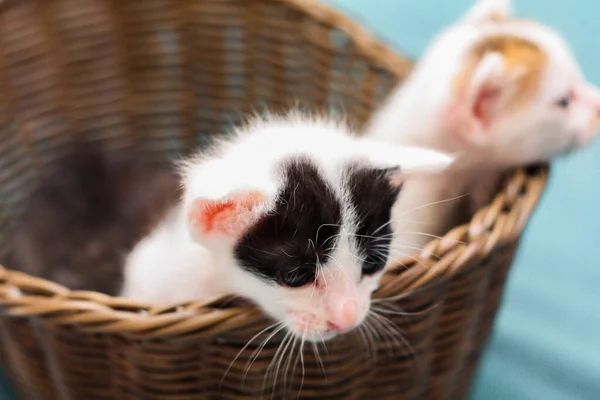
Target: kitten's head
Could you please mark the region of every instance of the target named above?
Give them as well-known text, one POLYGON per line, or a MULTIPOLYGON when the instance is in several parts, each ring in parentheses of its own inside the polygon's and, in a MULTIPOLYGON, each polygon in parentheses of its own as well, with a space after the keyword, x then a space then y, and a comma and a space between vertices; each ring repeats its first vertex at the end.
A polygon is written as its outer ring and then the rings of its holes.
POLYGON ((433 151, 406 147, 394 147, 349 136, 343 127, 329 122, 304 118, 292 117, 253 122, 233 141, 220 147, 213 156, 189 161, 184 171, 185 204, 188 227, 192 238, 213 250, 234 292, 253 300, 268 314, 294 333, 307 340, 325 340, 358 326, 365 318, 369 310, 371 293, 376 289, 388 256, 390 241, 390 213, 406 174, 440 169, 451 163, 451 158, 433 151))
MULTIPOLYGON (((586 145, 596 135, 600 113, 600 90, 587 81, 568 45, 555 30, 538 22, 512 18, 509 0, 481 0, 434 45, 462 48, 461 63, 452 80, 451 94, 447 104, 442 109, 444 114, 442 120, 454 127, 444 130, 464 145, 473 145, 492 150, 499 159, 514 164, 520 164, 547 160, 586 145)), ((432 51, 449 51, 440 49, 432 51)))

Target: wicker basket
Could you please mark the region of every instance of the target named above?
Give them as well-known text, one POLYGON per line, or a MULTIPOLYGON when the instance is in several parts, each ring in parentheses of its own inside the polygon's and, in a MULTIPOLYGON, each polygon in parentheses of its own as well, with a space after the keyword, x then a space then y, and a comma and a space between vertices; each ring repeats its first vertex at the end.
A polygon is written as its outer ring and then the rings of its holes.
MULTIPOLYGON (((202 144, 207 135, 222 131, 243 114, 262 107, 286 107, 293 101, 316 110, 343 111, 359 126, 395 82, 407 75, 411 65, 376 41, 359 26, 326 6, 311 0, 3 0, 0 6, 0 258, 9 268, 9 235, 24 199, 31 194, 38 171, 66 153, 80 131, 107 150, 136 145, 156 157, 171 157, 202 144)), ((230 399, 271 398, 412 399, 458 399, 465 394, 501 299, 503 285, 520 235, 543 190, 547 177, 547 166, 514 172, 490 206, 479 211, 470 223, 455 228, 442 239, 431 242, 416 260, 402 260, 407 267, 385 276, 378 298, 391 298, 390 305, 407 313, 390 316, 393 324, 404 336, 404 342, 384 332, 368 347, 358 334, 348 334, 319 349, 322 365, 310 347, 303 349, 304 368, 290 366, 286 379, 263 379, 283 338, 273 337, 247 370, 266 331, 244 349, 244 345, 269 323, 257 309, 233 303, 228 299, 164 309, 89 292, 72 292, 61 286, 0 267, 0 334, 2 363, 23 399, 230 399)))

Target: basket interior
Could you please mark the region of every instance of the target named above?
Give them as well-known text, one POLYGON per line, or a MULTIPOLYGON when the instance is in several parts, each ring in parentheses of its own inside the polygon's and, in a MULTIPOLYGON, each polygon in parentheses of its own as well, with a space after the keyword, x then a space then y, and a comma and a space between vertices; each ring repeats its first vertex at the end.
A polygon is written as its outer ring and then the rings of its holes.
MULTIPOLYGON (((76 139, 84 138, 110 150, 134 145, 155 158, 174 158, 206 143, 251 113, 266 109, 279 111, 298 104, 304 109, 342 114, 357 126, 365 121, 374 106, 408 68, 409 63, 398 57, 394 72, 382 68, 378 59, 365 52, 368 43, 360 43, 332 23, 319 20, 293 2, 245 0, 191 1, 146 0, 142 2, 25 0, 4 2, 0 14, 0 185, 0 262, 7 263, 11 228, 25 200, 37 185, 39 173, 65 154, 76 139)), ((319 4, 311 12, 319 12, 319 4)))

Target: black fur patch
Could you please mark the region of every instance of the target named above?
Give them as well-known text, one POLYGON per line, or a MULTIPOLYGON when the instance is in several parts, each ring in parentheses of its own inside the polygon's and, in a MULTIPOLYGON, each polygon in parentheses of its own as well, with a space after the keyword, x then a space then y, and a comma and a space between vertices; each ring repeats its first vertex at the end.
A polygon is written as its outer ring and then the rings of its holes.
POLYGON ((350 198, 355 208, 358 219, 357 237, 356 241, 360 252, 365 259, 363 266, 363 274, 370 275, 382 270, 385 266, 389 252, 389 248, 391 241, 391 211, 400 191, 400 187, 395 188, 390 184, 392 175, 398 169, 375 169, 354 164, 349 170, 347 181, 350 192, 350 198))
POLYGON ((284 165, 284 185, 278 197, 274 210, 251 229, 240 241, 233 252, 243 268, 268 280, 283 284, 282 276, 298 268, 308 268, 316 272, 317 261, 325 263, 337 241, 335 237, 338 233, 341 222, 341 205, 330 187, 319 173, 314 163, 306 159, 298 158, 284 165))

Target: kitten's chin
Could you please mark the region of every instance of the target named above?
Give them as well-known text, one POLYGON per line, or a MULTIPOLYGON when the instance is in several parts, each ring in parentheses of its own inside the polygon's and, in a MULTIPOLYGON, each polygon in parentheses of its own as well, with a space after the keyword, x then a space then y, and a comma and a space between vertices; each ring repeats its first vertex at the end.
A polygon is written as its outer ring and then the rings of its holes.
POLYGON ((316 340, 314 340, 312 341, 318 342, 322 342, 330 340, 340 335, 342 335, 341 334, 334 331, 328 331, 323 334, 319 336, 316 340))
POLYGON ((308 342, 320 343, 323 342, 328 341, 334 338, 348 333, 354 330, 357 327, 355 326, 343 331, 336 330, 331 328, 315 329, 302 329, 298 328, 294 329, 292 325, 288 325, 288 329, 293 335, 302 340, 308 342))
POLYGON ((308 332, 295 330, 290 330, 297 338, 306 342, 319 343, 325 342, 330 340, 340 335, 341 334, 333 330, 319 331, 308 332))
POLYGON ((357 321, 352 325, 344 329, 337 328, 329 324, 310 313, 296 311, 288 314, 288 317, 284 319, 287 330, 299 339, 308 342, 313 342, 318 343, 328 341, 334 338, 348 333, 353 331, 364 322, 365 317, 359 317, 357 321))
POLYGON ((313 316, 304 313, 302 316, 296 320, 289 321, 287 324, 287 330, 299 339, 308 342, 320 343, 321 342, 327 341, 341 334, 341 333, 320 323, 316 323, 313 316))

